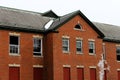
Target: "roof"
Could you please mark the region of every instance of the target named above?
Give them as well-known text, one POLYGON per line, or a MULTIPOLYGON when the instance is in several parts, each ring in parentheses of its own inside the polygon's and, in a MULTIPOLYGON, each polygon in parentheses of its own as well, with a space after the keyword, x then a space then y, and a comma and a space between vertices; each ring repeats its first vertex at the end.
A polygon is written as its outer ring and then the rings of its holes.
POLYGON ((14 28, 26 29, 33 30, 37 30, 41 31, 45 29, 44 28, 43 26, 50 20, 48 17, 43 17, 40 13, 28 11, 16 9, 4 7, 0 7, 0 27, 4 28, 8 28, 9 25, 9 28, 15 27, 14 28))
POLYGON ((60 26, 64 24, 71 19, 77 15, 80 15, 92 28, 101 36, 99 37, 104 37, 104 35, 92 22, 79 10, 74 12, 73 12, 69 14, 62 16, 59 18, 55 19, 53 23, 49 29, 47 30, 55 30, 60 27, 60 26))
POLYGON ((79 10, 65 15, 60 17, 60 16, 57 15, 51 10, 44 13, 35 12, 23 10, 15 9, 14 8, 2 7, 0 5, 0 29, 4 29, 17 30, 29 32, 34 32, 41 33, 39 32, 45 33, 53 31, 55 31, 60 27, 70 20, 71 19, 77 15, 80 15, 91 27, 92 28, 101 36, 99 37, 102 37, 104 41, 117 42, 119 42, 120 44, 120 27, 118 26, 107 24, 95 22, 92 22, 80 11, 79 10), (52 24, 47 30, 45 29, 44 28, 44 27, 52 18, 54 22, 52 24))
POLYGON ((50 10, 44 13, 42 13, 42 17, 43 16, 54 18, 58 18, 60 17, 51 10, 50 10))
POLYGON ((93 22, 96 27, 105 35, 104 39, 105 41, 116 42, 120 42, 120 34, 119 36, 120 32, 120 26, 117 26, 103 23, 93 22))

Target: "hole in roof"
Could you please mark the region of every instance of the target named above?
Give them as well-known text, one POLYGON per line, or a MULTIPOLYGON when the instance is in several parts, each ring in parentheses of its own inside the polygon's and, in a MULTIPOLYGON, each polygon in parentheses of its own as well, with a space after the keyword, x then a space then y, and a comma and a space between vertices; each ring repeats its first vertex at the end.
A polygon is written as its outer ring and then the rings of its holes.
POLYGON ((47 29, 52 25, 53 21, 54 20, 50 20, 44 27, 46 28, 44 29, 47 29))

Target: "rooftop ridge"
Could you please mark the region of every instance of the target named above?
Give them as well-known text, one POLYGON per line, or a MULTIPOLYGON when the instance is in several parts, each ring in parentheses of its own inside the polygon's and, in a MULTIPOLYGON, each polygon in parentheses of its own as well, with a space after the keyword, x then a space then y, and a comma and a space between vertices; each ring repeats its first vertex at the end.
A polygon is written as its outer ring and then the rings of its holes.
POLYGON ((101 24, 111 26, 120 27, 119 25, 110 24, 108 23, 96 22, 93 21, 91 22, 101 24))
POLYGON ((4 9, 9 10, 22 12, 26 13, 37 14, 41 15, 43 13, 32 11, 26 10, 13 8, 10 7, 0 6, 0 9, 4 9))

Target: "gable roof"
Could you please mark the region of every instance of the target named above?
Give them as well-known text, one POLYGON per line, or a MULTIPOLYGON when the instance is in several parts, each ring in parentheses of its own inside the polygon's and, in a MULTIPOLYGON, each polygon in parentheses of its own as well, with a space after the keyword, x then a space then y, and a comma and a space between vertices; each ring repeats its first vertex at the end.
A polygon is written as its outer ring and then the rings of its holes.
POLYGON ((22 31, 28 32, 32 32, 43 33, 43 34, 48 32, 55 31, 60 27, 70 20, 71 19, 77 15, 80 15, 91 27, 92 28, 101 36, 99 37, 102 37, 104 41, 117 42, 119 42, 120 44, 120 27, 118 26, 107 24, 95 22, 92 22, 80 11, 79 10, 65 15, 60 17, 61 16, 58 16, 51 10, 47 12, 43 13, 34 12, 30 11, 15 9, 14 8, 2 7, 0 5, 0 29, 6 29, 22 31), (54 21, 50 27, 46 30, 45 31, 44 27, 51 19, 51 17, 54 21))
POLYGON ((101 36, 99 37, 104 37, 104 34, 91 22, 82 12, 78 10, 78 11, 73 12, 69 14, 63 16, 59 18, 55 19, 53 23, 48 30, 49 31, 55 30, 59 28, 60 26, 64 24, 77 15, 80 15, 92 28, 101 36))
POLYGON ((107 24, 95 22, 93 22, 94 24, 105 36, 103 39, 105 41, 116 42, 120 42, 120 34, 119 36, 120 32, 120 26, 118 26, 107 24))
POLYGON ((51 10, 50 10, 44 13, 42 13, 42 17, 43 16, 54 18, 58 18, 60 17, 51 10))
POLYGON ((34 31, 43 32, 44 28, 43 26, 51 19, 47 17, 43 17, 40 13, 28 11, 16 9, 4 7, 0 7, 0 28, 6 28, 4 29, 9 28, 11 28, 25 30, 30 30, 34 31))

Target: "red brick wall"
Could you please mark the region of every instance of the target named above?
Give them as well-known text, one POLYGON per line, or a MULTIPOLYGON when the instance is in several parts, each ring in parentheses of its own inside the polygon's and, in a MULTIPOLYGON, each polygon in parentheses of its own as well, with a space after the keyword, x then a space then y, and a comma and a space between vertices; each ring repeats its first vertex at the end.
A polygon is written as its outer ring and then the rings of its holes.
POLYGON ((53 80, 53 49, 54 51, 53 46, 53 33, 48 33, 50 34, 46 34, 44 38, 44 80, 53 80))
POLYGON ((107 79, 110 80, 118 80, 117 77, 117 69, 119 69, 120 67, 120 63, 117 62, 116 55, 116 47, 117 43, 107 42, 105 42, 106 49, 106 53, 107 65, 111 66, 110 67, 110 71, 107 71, 107 79))
POLYGON ((0 80, 9 80, 9 64, 20 64, 20 80, 33 80, 33 65, 39 65, 37 64, 43 65, 43 58, 41 57, 42 58, 38 57, 33 57, 33 35, 38 35, 36 34, 27 33, 21 32, 16 32, 20 34, 20 56, 13 56, 9 55, 9 33, 13 31, 1 30, 0 31, 0 47, 1 45, 0 52, 0 80))
POLYGON ((100 54, 102 54, 102 40, 99 38, 97 37, 99 36, 85 21, 79 16, 75 16, 75 17, 65 24, 58 29, 59 33, 54 33, 53 38, 54 39, 53 46, 53 64, 54 80, 63 80, 63 65, 67 65, 65 64, 71 65, 70 70, 71 68, 71 80, 77 80, 77 73, 76 69, 77 67, 75 66, 80 65, 84 66, 84 70, 85 70, 84 72, 85 80, 89 80, 90 78, 89 70, 89 66, 96 66, 97 69, 96 70, 98 71, 97 65, 99 61, 100 57, 100 54), (64 54, 62 51, 62 36, 66 36, 66 35, 70 37, 70 53, 68 54, 64 54), (76 37, 80 37, 83 38, 83 53, 82 55, 76 54, 76 37), (88 39, 94 39, 95 41, 96 50, 95 51, 96 55, 89 55, 88 50, 88 39), (75 25, 78 23, 78 20, 80 24, 81 24, 84 31, 74 30, 75 25))

